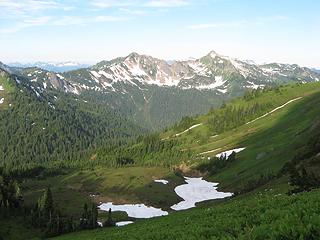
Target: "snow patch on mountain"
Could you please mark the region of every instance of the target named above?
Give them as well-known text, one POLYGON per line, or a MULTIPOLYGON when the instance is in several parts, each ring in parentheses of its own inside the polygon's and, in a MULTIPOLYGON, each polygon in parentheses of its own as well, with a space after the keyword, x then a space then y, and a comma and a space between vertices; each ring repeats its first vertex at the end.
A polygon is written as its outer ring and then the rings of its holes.
POLYGON ((159 183, 161 183, 165 185, 169 183, 169 181, 168 180, 160 179, 158 180, 154 180, 154 182, 159 183))
POLYGON ((192 129, 197 127, 203 125, 203 123, 198 123, 200 124, 196 124, 183 131, 179 133, 175 134, 175 136, 179 136, 191 130, 192 129))
POLYGON ((217 89, 217 91, 219 91, 221 93, 225 94, 229 91, 226 89, 217 89))
POLYGON ((202 76, 208 76, 208 72, 207 74, 208 69, 207 68, 204 64, 199 61, 192 61, 188 63, 189 67, 193 70, 195 74, 202 76))
POLYGON ((227 81, 222 79, 224 78, 221 76, 215 76, 215 82, 210 84, 197 86, 196 88, 200 90, 203 89, 214 89, 218 87, 223 86, 227 81))
POLYGON ((128 215, 129 217, 138 218, 149 218, 168 215, 168 212, 163 210, 159 208, 150 207, 143 204, 128 204, 116 205, 111 202, 106 202, 108 203, 103 203, 98 207, 103 211, 109 211, 110 208, 113 211, 125 211, 128 215))
POLYGON ((280 80, 284 82, 294 81, 303 83, 319 81, 320 75, 306 68, 302 68, 297 65, 281 64, 275 63, 258 65, 254 63, 224 56, 212 51, 207 55, 199 59, 190 59, 182 61, 174 61, 170 62, 144 55, 133 53, 127 56, 114 59, 110 61, 103 61, 89 68, 82 69, 76 72, 64 73, 54 73, 39 69, 27 69, 23 76, 27 76, 31 83, 38 82, 46 89, 58 89, 80 95, 82 91, 88 90, 105 92, 106 93, 111 91, 126 94, 131 93, 127 89, 126 84, 130 84, 143 91, 143 85, 156 85, 162 87, 176 87, 182 89, 214 90, 219 95, 232 93, 233 89, 253 89, 262 88, 280 80))
POLYGON ((263 84, 256 84, 253 82, 247 81, 248 84, 250 84, 245 87, 255 89, 261 88, 264 88, 266 86, 263 84))
POLYGON ((178 196, 184 200, 174 205, 170 208, 177 211, 187 209, 195 207, 197 203, 208 200, 219 199, 229 197, 233 195, 233 193, 227 192, 218 192, 217 187, 218 183, 208 182, 200 178, 191 178, 185 177, 186 184, 178 185, 174 190, 178 196))
POLYGON ((301 99, 303 97, 298 97, 294 99, 293 99, 278 107, 263 115, 245 124, 249 124, 254 122, 271 114, 278 110, 283 108, 289 104, 293 102, 301 99))
POLYGON ((217 158, 224 157, 227 159, 229 158, 229 157, 233 152, 238 153, 246 149, 247 148, 235 148, 237 149, 233 149, 225 151, 221 153, 217 154, 216 155, 217 158))

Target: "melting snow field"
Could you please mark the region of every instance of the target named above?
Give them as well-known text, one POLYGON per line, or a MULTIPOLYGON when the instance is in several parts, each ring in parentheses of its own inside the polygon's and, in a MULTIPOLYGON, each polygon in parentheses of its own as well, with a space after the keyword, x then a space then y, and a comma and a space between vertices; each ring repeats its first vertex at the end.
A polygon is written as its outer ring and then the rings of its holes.
POLYGON ((280 109, 285 107, 287 105, 302 98, 303 97, 300 97, 293 99, 280 106, 265 114, 245 124, 249 124, 254 122, 262 118, 267 116, 280 109))
POLYGON ((176 187, 175 191, 177 195, 184 199, 184 200, 172 206, 171 205, 171 209, 178 211, 179 210, 183 210, 195 207, 196 203, 208 200, 219 199, 232 196, 232 193, 218 192, 217 187, 218 183, 207 182, 201 178, 191 178, 185 177, 186 184, 181 185, 176 187))
POLYGON ((179 136, 187 132, 192 129, 202 125, 204 123, 199 123, 201 124, 196 124, 190 127, 182 132, 181 132, 177 134, 175 134, 175 136, 179 136))
POLYGON ((117 221, 116 226, 120 227, 123 226, 130 224, 134 223, 132 222, 134 221, 120 221, 122 222, 118 222, 117 221))
POLYGON ((159 183, 165 184, 165 185, 169 183, 169 181, 161 179, 157 180, 154 180, 154 182, 159 183))
POLYGON ((225 156, 227 160, 232 153, 233 152, 238 153, 246 149, 244 148, 235 148, 237 149, 233 149, 226 151, 225 151, 216 155, 216 157, 220 158, 221 156, 225 156))
POLYGON ((112 201, 107 203, 104 203, 99 206, 100 209, 105 211, 109 211, 110 208, 113 211, 126 211, 129 217, 138 218, 149 218, 161 216, 168 215, 168 212, 164 211, 161 209, 156 208, 152 207, 149 207, 143 204, 133 204, 113 205, 112 201))

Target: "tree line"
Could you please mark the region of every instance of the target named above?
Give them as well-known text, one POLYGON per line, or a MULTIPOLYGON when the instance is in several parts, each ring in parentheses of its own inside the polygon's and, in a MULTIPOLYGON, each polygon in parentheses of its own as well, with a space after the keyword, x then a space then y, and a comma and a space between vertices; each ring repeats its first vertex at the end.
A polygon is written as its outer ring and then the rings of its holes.
MULTIPOLYGON (((9 218, 15 217, 21 219, 26 226, 29 226, 36 230, 40 231, 43 237, 51 237, 60 235, 66 233, 87 229, 93 229, 104 226, 107 227, 115 226, 115 223, 112 219, 111 208, 109 211, 107 219, 102 225, 99 225, 98 220, 98 209, 96 204, 92 203, 89 205, 85 202, 80 218, 75 218, 60 210, 60 207, 55 203, 53 194, 49 185, 37 201, 31 204, 26 205, 20 189, 19 181, 10 176, 1 173, 0 178, 0 220, 4 221, 9 218)), ((0 235, 6 236, 10 233, 2 233, 0 228, 0 235)))

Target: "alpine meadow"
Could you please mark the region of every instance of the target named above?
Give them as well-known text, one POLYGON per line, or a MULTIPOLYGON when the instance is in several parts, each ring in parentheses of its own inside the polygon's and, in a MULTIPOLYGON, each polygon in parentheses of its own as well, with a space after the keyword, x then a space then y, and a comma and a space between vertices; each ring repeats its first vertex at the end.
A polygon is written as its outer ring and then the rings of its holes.
POLYGON ((0 240, 38 240, 42 239, 71 240, 151 240, 208 240, 248 240, 320 240, 320 28, 320 2, 291 0, 276 1, 222 0, 95 0, 91 1, 55 0, 0 0, 0 240))

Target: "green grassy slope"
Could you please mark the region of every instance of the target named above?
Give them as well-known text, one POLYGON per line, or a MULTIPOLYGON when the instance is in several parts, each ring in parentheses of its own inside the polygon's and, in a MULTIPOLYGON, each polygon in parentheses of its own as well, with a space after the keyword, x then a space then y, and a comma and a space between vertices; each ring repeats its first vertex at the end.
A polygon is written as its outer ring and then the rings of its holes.
POLYGON ((182 212, 150 220, 141 221, 125 227, 108 229, 109 228, 90 231, 86 231, 67 235, 55 238, 61 240, 102 239, 111 239, 115 240, 120 239, 184 239, 196 240, 207 239, 264 239, 320 239, 320 205, 318 200, 320 196, 320 192, 317 191, 291 196, 276 194, 272 191, 268 191, 246 198, 224 203, 206 208, 200 208, 182 212))
POLYGON ((54 176, 41 179, 30 179, 25 181, 22 185, 24 196, 26 200, 26 204, 31 206, 41 195, 48 185, 50 185, 56 202, 63 212, 78 217, 85 202, 93 201, 97 203, 111 201, 118 204, 125 203, 143 203, 165 209, 181 200, 174 192, 175 187, 183 183, 182 178, 175 176, 169 169, 158 167, 138 167, 116 168, 106 168, 98 167, 90 170, 73 170, 63 175, 54 176), (153 182, 153 180, 163 178, 169 180, 169 184, 165 185, 153 182), (95 194, 95 198, 89 195, 95 194))
POLYGON ((245 122, 248 122, 284 104, 293 99, 300 97, 302 98, 295 101, 276 111, 269 115, 249 124, 242 124, 237 127, 221 133, 217 133, 211 130, 208 119, 218 112, 216 111, 194 119, 195 124, 201 123, 204 124, 176 137, 175 134, 182 132, 172 129, 162 134, 161 138, 173 138, 179 141, 181 149, 186 149, 190 150, 194 153, 187 163, 194 167, 200 164, 208 161, 206 157, 211 157, 220 152, 231 149, 245 146, 245 150, 237 154, 237 160, 229 165, 220 172, 208 178, 215 181, 221 182, 221 187, 236 191, 244 185, 251 179, 255 179, 262 174, 277 174, 286 162, 292 159, 299 147, 304 144, 311 136, 311 128, 320 118, 320 109, 314 106, 320 105, 320 84, 316 83, 299 86, 288 86, 283 88, 278 92, 271 91, 263 94, 249 101, 241 99, 236 100, 230 103, 230 105, 237 106, 245 106, 252 105, 256 102, 267 103, 269 107, 261 114, 257 116, 253 116, 245 122), (200 154, 208 151, 212 151, 208 153, 200 154))
MULTIPOLYGON (((272 91, 265 93, 249 101, 239 99, 234 101, 229 105, 249 105, 255 102, 271 102, 271 106, 265 111, 267 112, 283 104, 292 99, 299 97, 303 98, 291 103, 275 112, 250 124, 244 124, 234 129, 223 132, 213 138, 208 125, 208 120, 213 113, 198 117, 195 122, 204 124, 194 129, 173 139, 179 144, 173 149, 179 151, 190 148, 191 155, 182 155, 179 162, 175 162, 177 168, 182 162, 186 163, 188 169, 197 168, 200 164, 208 162, 207 157, 213 156, 221 151, 241 147, 247 148, 237 155, 237 160, 213 175, 205 175, 206 179, 220 183, 219 188, 228 191, 237 192, 247 187, 248 182, 258 180, 261 175, 268 175, 277 176, 283 165, 295 156, 300 146, 304 145, 311 135, 310 128, 320 117, 320 109, 314 107, 320 104, 320 84, 316 83, 297 86, 288 86, 276 92, 272 91), (211 153, 200 155, 198 154, 213 149, 220 149, 211 153), (209 135, 205 142, 201 139, 209 135)), ((135 167, 108 168, 104 167, 97 167, 93 169, 80 171, 76 170, 64 176, 53 177, 45 181, 30 180, 25 185, 28 195, 32 199, 36 194, 37 189, 43 190, 50 182, 54 182, 53 192, 59 195, 62 203, 66 200, 71 203, 74 196, 81 196, 82 201, 75 205, 80 206, 84 200, 90 200, 89 194, 99 192, 100 196, 95 201, 113 201, 118 203, 129 202, 142 202, 167 209, 178 200, 173 191, 174 187, 182 182, 182 179, 173 174, 173 171, 166 167, 161 167, 162 162, 171 161, 165 157, 165 153, 154 152, 150 154, 142 155, 136 159, 135 167), (171 184, 165 186, 152 183, 154 179, 161 178, 170 179, 171 184), (147 164, 143 163, 142 158, 146 158, 150 155, 150 159, 147 164), (148 164, 156 166, 149 168, 148 164), (69 194, 64 194, 65 190, 69 194)), ((160 139, 170 136, 182 131, 172 129, 160 135, 160 139)), ((139 148, 144 143, 138 143, 129 147, 125 150, 139 148)), ((287 182, 286 178, 281 178, 281 182, 287 182)))

